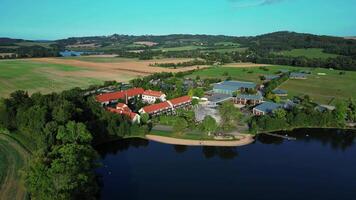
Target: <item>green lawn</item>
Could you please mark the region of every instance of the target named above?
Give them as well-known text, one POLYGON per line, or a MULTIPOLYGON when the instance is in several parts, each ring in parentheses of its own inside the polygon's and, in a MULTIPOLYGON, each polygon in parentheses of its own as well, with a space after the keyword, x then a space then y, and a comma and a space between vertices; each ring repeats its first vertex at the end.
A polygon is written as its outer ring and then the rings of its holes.
POLYGON ((309 58, 323 58, 321 59, 334 58, 338 56, 339 55, 333 54, 325 53, 324 54, 323 49, 315 48, 311 48, 307 49, 294 49, 290 51, 282 51, 277 53, 277 54, 286 56, 299 57, 303 56, 309 58))
POLYGON ((203 70, 197 71, 188 77, 194 78, 198 75, 202 78, 220 78, 223 80, 230 76, 235 80, 246 81, 252 81, 258 83, 262 83, 259 79, 260 76, 266 74, 274 74, 281 69, 294 70, 309 70, 312 74, 308 76, 308 79, 304 80, 289 80, 283 84, 280 88, 288 91, 289 97, 307 95, 311 96, 315 102, 324 103, 328 103, 333 99, 341 99, 356 98, 356 72, 349 71, 342 75, 338 74, 342 71, 321 68, 311 69, 313 68, 308 68, 284 66, 270 66, 268 72, 258 67, 252 68, 221 67, 214 67, 203 70), (319 76, 318 73, 326 73, 326 76, 319 76), (227 73, 227 76, 223 75, 227 73))
POLYGON ((26 192, 21 180, 19 173, 19 170, 24 167, 28 154, 17 142, 7 136, 0 133, 0 199, 25 199, 26 195, 26 192))
POLYGON ((5 97, 12 92, 16 90, 25 90, 31 92, 42 92, 47 93, 55 91, 60 91, 71 88, 76 87, 85 87, 93 84, 97 84, 102 82, 101 80, 97 79, 71 75, 71 73, 87 69, 70 66, 66 65, 54 64, 40 63, 27 60, 4 60, 0 62, 0 97, 5 97))
POLYGON ((171 131, 170 131, 152 130, 150 134, 160 136, 176 138, 181 139, 198 140, 213 140, 215 139, 211 136, 205 135, 207 134, 200 133, 196 131, 188 131, 187 133, 181 134, 174 133, 171 131))

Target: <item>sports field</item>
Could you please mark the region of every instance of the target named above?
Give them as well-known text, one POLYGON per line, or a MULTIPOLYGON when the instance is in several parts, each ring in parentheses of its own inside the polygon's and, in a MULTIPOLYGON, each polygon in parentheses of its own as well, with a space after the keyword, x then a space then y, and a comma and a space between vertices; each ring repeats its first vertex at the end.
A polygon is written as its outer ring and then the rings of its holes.
POLYGON ((319 68, 314 69, 310 68, 306 68, 283 66, 265 66, 268 70, 267 72, 264 68, 256 67, 251 67, 245 68, 241 65, 232 67, 228 65, 224 67, 216 67, 194 72, 190 77, 194 78, 198 75, 202 78, 220 78, 223 80, 229 77, 235 80, 248 81, 252 81, 257 83, 261 83, 259 77, 262 75, 274 74, 283 68, 291 71, 296 70, 309 70, 311 73, 306 80, 289 80, 279 87, 288 91, 289 97, 297 96, 308 95, 316 102, 326 104, 336 102, 332 99, 346 99, 351 97, 356 99, 356 72, 347 71, 344 75, 339 73, 342 71, 319 68), (324 73, 327 75, 318 75, 318 73, 324 73))
POLYGON ((277 53, 277 54, 286 56, 299 57, 303 56, 309 58, 323 58, 321 59, 334 58, 338 56, 339 55, 334 54, 326 53, 323 52, 323 49, 315 48, 311 48, 307 49, 294 49, 290 51, 282 51, 277 53))
POLYGON ((26 195, 25 189, 21 180, 19 172, 25 165, 27 161, 28 156, 29 153, 24 149, 14 140, 6 135, 0 133, 0 199, 8 199, 21 200, 25 199, 26 195))

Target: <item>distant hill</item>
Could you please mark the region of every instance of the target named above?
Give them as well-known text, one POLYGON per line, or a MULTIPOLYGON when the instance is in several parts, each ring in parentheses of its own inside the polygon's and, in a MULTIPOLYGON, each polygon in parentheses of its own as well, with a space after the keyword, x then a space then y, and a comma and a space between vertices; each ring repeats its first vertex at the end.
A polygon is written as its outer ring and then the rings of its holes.
POLYGON ((241 37, 218 35, 203 35, 181 34, 163 35, 159 36, 155 35, 144 35, 138 36, 117 34, 106 36, 74 37, 49 42, 47 41, 31 41, 18 39, 4 38, 0 38, 0 53, 12 53, 16 54, 20 57, 30 57, 57 56, 59 51, 68 50, 87 52, 116 54, 122 57, 145 59, 150 59, 154 57, 176 57, 203 58, 211 61, 224 63, 229 62, 250 62, 300 66, 356 69, 356 40, 350 40, 356 37, 340 37, 291 32, 287 31, 280 31, 256 36, 241 37))

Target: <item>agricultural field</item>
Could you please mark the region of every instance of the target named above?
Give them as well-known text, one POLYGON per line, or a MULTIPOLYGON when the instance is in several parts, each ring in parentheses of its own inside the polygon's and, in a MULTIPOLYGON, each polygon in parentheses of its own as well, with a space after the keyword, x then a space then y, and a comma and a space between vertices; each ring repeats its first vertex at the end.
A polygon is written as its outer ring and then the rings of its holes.
MULTIPOLYGON (((196 66, 177 69, 173 69, 157 67, 151 67, 148 65, 155 63, 174 63, 187 61, 191 59, 167 59, 149 60, 141 61, 134 59, 111 58, 105 57, 75 57, 70 59, 66 58, 39 58, 27 59, 5 60, 0 60, 0 97, 5 97, 15 90, 25 90, 30 93, 38 92, 47 93, 59 91, 76 87, 80 87, 84 88, 90 85, 99 84, 109 80, 114 80, 122 82, 126 82, 134 78, 160 72, 173 72, 188 71, 196 68, 196 66)), ((200 66, 201 69, 207 66, 200 66)))
POLYGON ((102 56, 99 55, 95 56, 86 56, 68 57, 63 57, 59 59, 72 60, 74 60, 90 62, 99 63, 118 63, 134 61, 139 61, 139 59, 133 58, 126 58, 111 56, 102 56))
POLYGON ((311 48, 307 49, 294 49, 290 51, 282 51, 277 53, 277 54, 285 56, 299 57, 303 56, 309 58, 323 58, 321 59, 334 58, 338 56, 339 55, 334 54, 326 53, 323 52, 323 49, 317 48, 311 48))
POLYGON ((183 51, 196 50, 200 50, 198 49, 202 50, 206 48, 207 47, 201 46, 197 46, 191 45, 189 46, 173 47, 164 47, 153 49, 154 50, 170 51, 183 51))
POLYGON ((30 92, 28 93, 39 92, 47 93, 69 89, 75 87, 85 87, 90 85, 99 83, 104 80, 99 77, 89 76, 92 72, 89 70, 68 65, 44 63, 36 62, 28 60, 4 60, 0 62, 0 97, 5 97, 15 90, 25 90, 30 92))
POLYGON ((306 80, 289 80, 279 87, 288 91, 289 97, 308 95, 316 102, 325 104, 334 103, 336 99, 341 99, 356 98, 356 92, 354 92, 356 85, 356 72, 348 71, 343 74, 339 74, 343 71, 325 69, 323 68, 307 68, 284 66, 267 66, 262 68, 260 67, 245 67, 241 64, 237 66, 228 66, 210 68, 195 72, 188 77, 194 78, 199 75, 202 78, 220 78, 223 80, 230 77, 234 80, 248 81, 252 81, 257 83, 261 83, 260 78, 261 75, 275 74, 280 70, 284 69, 292 71, 298 70, 302 71, 309 70, 311 73, 306 80), (318 73, 325 73, 325 76, 318 75, 318 73))
POLYGON ((235 47, 231 46, 233 47, 218 48, 210 50, 202 50, 202 52, 216 52, 223 53, 238 52, 244 52, 249 48, 239 47, 235 47))
POLYGON ((20 171, 25 165, 27 161, 28 155, 29 153, 19 145, 16 141, 4 134, 0 133, 0 199, 7 199, 22 200, 26 198, 26 192, 20 177, 20 171))

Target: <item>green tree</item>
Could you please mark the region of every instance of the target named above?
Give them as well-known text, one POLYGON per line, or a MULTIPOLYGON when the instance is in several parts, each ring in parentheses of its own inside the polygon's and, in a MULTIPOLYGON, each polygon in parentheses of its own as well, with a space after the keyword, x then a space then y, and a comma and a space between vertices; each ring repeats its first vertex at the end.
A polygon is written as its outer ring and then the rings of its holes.
POLYGON ((147 124, 149 120, 149 115, 147 113, 143 113, 142 115, 141 113, 141 120, 142 124, 147 124))
POLYGON ((185 133, 183 132, 187 129, 188 125, 187 121, 183 118, 180 118, 180 117, 176 119, 173 125, 173 132, 176 133, 180 134, 185 133))
POLYGON ((82 123, 78 123, 71 121, 67 123, 66 126, 59 126, 58 131, 56 138, 64 143, 89 143, 92 139, 92 138, 91 134, 87 131, 86 126, 82 123))
POLYGON ((228 130, 233 128, 236 126, 241 114, 240 110, 234 106, 233 102, 229 101, 225 101, 219 108, 219 112, 221 117, 221 125, 224 130, 228 130))
POLYGON ((55 120, 60 123, 64 123, 70 120, 72 116, 75 112, 75 109, 73 104, 68 101, 64 100, 60 105, 54 107, 53 112, 52 110, 52 115, 55 120))
POLYGON ((273 113, 276 118, 281 119, 286 119, 287 112, 283 109, 278 109, 273 112, 273 113))
POLYGON ((201 122, 200 126, 200 130, 210 135, 210 134, 215 132, 217 130, 218 126, 217 122, 216 121, 213 117, 209 116, 206 116, 202 122, 201 122))
POLYGON ((336 108, 333 112, 334 115, 337 123, 340 126, 344 126, 346 121, 347 115, 347 108, 348 110, 346 103, 341 101, 340 101, 336 103, 336 108))

